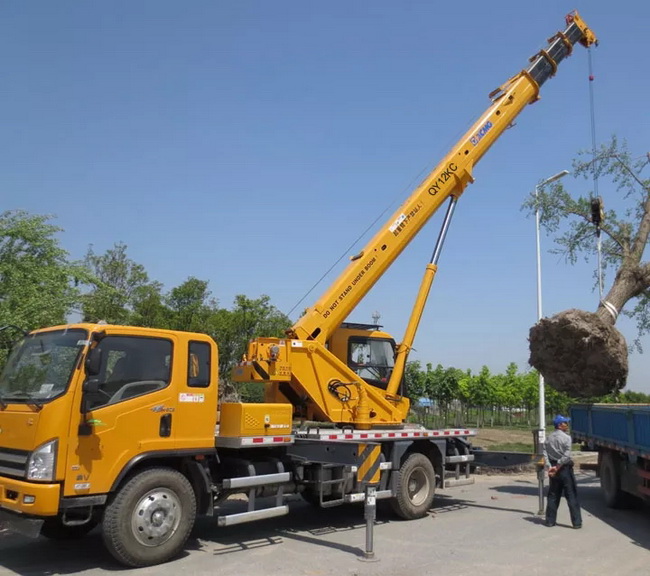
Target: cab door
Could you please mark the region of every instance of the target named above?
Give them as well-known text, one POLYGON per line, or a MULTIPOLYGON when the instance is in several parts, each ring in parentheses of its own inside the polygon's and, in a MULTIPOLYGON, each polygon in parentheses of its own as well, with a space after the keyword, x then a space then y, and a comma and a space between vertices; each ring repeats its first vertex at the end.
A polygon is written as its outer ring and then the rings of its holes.
POLYGON ((176 443, 174 421, 178 401, 174 393, 174 350, 176 343, 172 337, 153 337, 146 335, 128 335, 108 334, 101 339, 93 352, 99 360, 97 375, 86 376, 86 411, 81 411, 78 422, 73 421, 70 432, 70 448, 68 452, 64 496, 106 493, 120 473, 129 462, 152 452, 161 453, 174 451, 176 443))

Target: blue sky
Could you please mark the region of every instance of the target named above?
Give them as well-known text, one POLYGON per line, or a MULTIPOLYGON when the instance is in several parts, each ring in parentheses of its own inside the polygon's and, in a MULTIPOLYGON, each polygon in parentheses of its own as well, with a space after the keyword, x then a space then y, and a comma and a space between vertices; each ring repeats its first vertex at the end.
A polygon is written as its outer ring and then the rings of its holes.
MULTIPOLYGON (((647 62, 650 3, 593 0, 581 6, 558 1, 533 2, 329 1, 195 1, 29 2, 3 1, 0 23, 1 101, 2 208, 56 215, 62 243, 73 258, 82 258, 91 243, 101 253, 120 240, 128 245, 128 254, 169 290, 192 275, 208 281, 221 306, 230 307, 236 293, 254 298, 266 293, 279 309, 287 313, 382 212, 373 234, 489 104, 488 93, 521 70, 554 32, 564 29, 564 16, 575 7, 599 37, 601 45, 593 51, 596 134, 599 143, 616 133, 638 156, 648 151, 650 93, 647 62)), ((541 100, 526 109, 474 170, 475 181, 461 197, 411 359, 478 371, 484 365, 499 373, 512 361, 527 369, 529 328, 536 320, 535 223, 521 211, 522 202, 538 182, 570 166, 578 151, 591 148, 587 51, 579 46, 541 90, 541 100)), ((349 318, 368 323, 377 310, 384 326, 400 340, 442 219, 437 214, 349 318)), ((543 237, 543 309, 546 316, 571 307, 595 310, 599 297, 593 289, 594 259, 572 267, 548 252, 553 239, 543 237)), ((632 356, 628 388, 650 393, 650 353, 632 356)), ((342 268, 342 263, 298 308, 314 303, 342 268)), ((592 183, 565 177, 569 190, 588 192, 592 183)), ((600 192, 607 206, 614 205, 614 189, 601 181, 600 192)), ((636 336, 633 324, 623 321, 618 326, 630 341, 636 336)))

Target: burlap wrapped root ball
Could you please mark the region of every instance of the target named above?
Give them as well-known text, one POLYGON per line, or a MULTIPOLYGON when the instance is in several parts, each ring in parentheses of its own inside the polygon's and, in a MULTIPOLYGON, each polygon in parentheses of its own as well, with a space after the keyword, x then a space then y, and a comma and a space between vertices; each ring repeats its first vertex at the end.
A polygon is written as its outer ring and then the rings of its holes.
POLYGON ((571 309, 543 319, 530 329, 529 339, 530 347, 530 356, 529 363, 543 375, 546 384, 557 390, 578 398, 600 396, 620 390, 625 386, 628 370, 628 354, 626 342, 622 334, 613 326, 602 320, 595 314, 581 310, 571 309))

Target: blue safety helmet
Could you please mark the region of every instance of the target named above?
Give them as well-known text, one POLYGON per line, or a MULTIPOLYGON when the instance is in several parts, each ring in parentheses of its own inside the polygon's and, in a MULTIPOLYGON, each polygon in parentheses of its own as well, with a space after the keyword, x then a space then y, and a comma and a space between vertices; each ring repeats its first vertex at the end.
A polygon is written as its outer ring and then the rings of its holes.
POLYGON ((556 415, 554 419, 553 418, 553 423, 555 428, 558 428, 561 424, 570 422, 570 418, 560 415, 556 415))

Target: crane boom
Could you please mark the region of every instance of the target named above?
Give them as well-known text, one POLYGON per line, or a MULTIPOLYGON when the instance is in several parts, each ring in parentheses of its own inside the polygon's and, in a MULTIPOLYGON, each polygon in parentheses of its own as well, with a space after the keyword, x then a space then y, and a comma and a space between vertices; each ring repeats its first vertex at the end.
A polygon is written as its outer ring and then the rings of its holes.
POLYGON ((332 331, 340 325, 442 204, 451 196, 459 196, 473 179, 472 174, 474 166, 527 105, 538 100, 539 88, 556 72, 558 64, 571 54, 574 44, 581 43, 588 46, 596 42, 595 37, 576 13, 567 16, 567 29, 550 38, 549 46, 533 57, 531 66, 510 79, 490 95, 493 103, 393 215, 387 223, 352 261, 322 296, 293 326, 292 333, 295 337, 326 342, 332 331))
POLYGON ((539 89, 556 71, 559 63, 571 54, 576 42, 588 47, 598 42, 595 36, 575 11, 566 17, 566 29, 548 40, 549 45, 530 59, 531 65, 510 79, 490 94, 491 105, 376 234, 321 297, 287 332, 288 338, 257 338, 249 343, 248 353, 242 362, 234 368, 232 376, 235 382, 262 382, 266 384, 266 402, 291 402, 295 415, 311 420, 350 424, 361 429, 383 426, 399 426, 405 420, 410 404, 408 398, 397 392, 402 384, 407 359, 437 267, 437 256, 458 197, 473 180, 474 166, 527 105, 539 99, 539 89), (432 262, 428 265, 402 341, 397 347, 389 335, 369 326, 360 331, 359 326, 344 323, 349 314, 432 216, 447 199, 450 205, 432 262))

